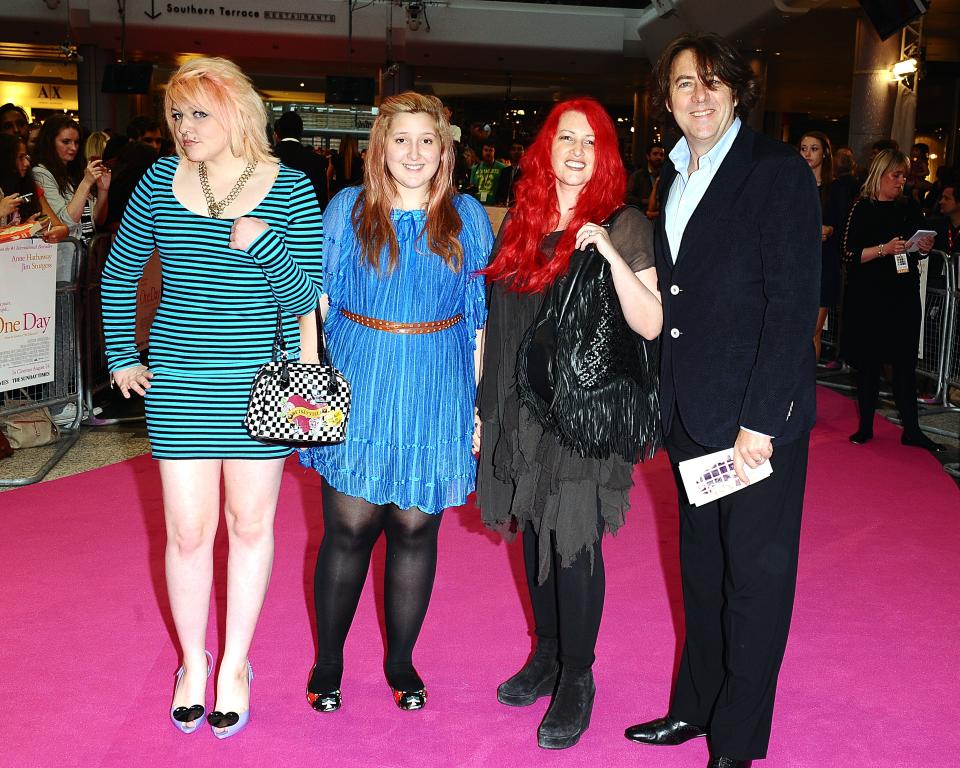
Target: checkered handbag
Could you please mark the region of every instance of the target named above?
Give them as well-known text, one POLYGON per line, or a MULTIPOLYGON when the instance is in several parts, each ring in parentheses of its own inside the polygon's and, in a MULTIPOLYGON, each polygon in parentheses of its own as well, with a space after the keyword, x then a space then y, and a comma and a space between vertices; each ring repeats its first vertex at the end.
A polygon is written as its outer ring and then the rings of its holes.
POLYGON ((319 365, 288 361, 286 347, 282 332, 281 313, 278 309, 272 361, 261 366, 254 379, 244 424, 251 436, 259 442, 305 447, 343 442, 345 437, 351 402, 351 389, 348 380, 330 362, 326 350, 318 307, 317 313, 319 365))

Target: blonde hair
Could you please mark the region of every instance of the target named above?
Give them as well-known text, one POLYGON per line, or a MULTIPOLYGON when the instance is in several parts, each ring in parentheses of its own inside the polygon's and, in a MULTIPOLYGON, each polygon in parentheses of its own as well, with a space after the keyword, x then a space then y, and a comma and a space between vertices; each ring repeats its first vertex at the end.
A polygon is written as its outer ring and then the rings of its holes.
POLYGON ((101 159, 104 149, 110 137, 105 132, 99 131, 92 133, 88 136, 84 146, 84 158, 89 161, 94 158, 101 159))
POLYGON ((894 168, 901 167, 906 171, 910 168, 910 160, 903 152, 892 150, 884 150, 877 155, 872 162, 866 179, 860 191, 860 197, 873 200, 878 199, 882 177, 894 168))
POLYGON ((183 64, 172 76, 167 86, 164 101, 165 117, 169 131, 175 138, 177 153, 180 157, 185 157, 172 115, 175 103, 182 109, 189 105, 200 108, 211 115, 228 133, 230 150, 234 156, 243 158, 249 162, 271 161, 275 159, 269 147, 266 130, 267 121, 266 110, 250 79, 232 61, 217 57, 201 57, 183 64))
POLYGON ((371 131, 364 170, 363 188, 353 208, 352 221, 358 240, 362 245, 362 258, 375 269, 379 271, 382 250, 388 248, 388 270, 393 270, 399 262, 399 245, 390 216, 392 205, 397 194, 396 185, 386 166, 386 147, 393 120, 400 114, 425 114, 432 118, 440 144, 440 165, 430 184, 426 213, 427 224, 424 230, 429 250, 438 255, 453 271, 459 271, 463 262, 463 249, 458 237, 463 225, 454 204, 453 170, 455 157, 451 131, 440 100, 435 97, 409 91, 384 99, 371 131))

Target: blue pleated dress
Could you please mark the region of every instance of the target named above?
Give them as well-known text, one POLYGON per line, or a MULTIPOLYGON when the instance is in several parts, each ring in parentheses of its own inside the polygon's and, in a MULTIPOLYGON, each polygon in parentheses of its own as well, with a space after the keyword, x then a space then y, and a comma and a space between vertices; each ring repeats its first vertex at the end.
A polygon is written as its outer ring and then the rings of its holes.
POLYGON ((352 186, 334 196, 324 214, 324 283, 331 303, 324 330, 331 359, 351 383, 353 397, 345 443, 299 451, 301 463, 318 471, 335 490, 378 504, 392 503, 404 509, 415 507, 431 515, 462 504, 475 487, 476 463, 471 451, 475 395, 474 362, 475 332, 484 325, 486 314, 483 278, 475 273, 486 266, 494 238, 486 211, 470 196, 457 196, 454 201, 462 222, 463 268, 456 273, 426 247, 425 212, 394 210, 392 218, 399 242, 399 265, 387 273, 385 253, 380 273, 360 261, 360 249, 351 222, 351 212, 361 188, 352 186), (403 323, 439 321, 462 313, 464 320, 445 330, 420 335, 388 333, 355 323, 339 312, 341 308, 368 317, 403 323))

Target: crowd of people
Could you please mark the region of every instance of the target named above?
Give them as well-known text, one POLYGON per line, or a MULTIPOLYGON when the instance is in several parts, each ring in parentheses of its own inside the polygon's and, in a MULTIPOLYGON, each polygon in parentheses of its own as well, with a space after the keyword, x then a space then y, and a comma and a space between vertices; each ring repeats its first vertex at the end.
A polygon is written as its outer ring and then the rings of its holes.
POLYGON ((919 263, 935 245, 954 251, 960 225, 955 182, 946 173, 927 183, 922 144, 907 155, 880 144, 864 174, 822 132, 806 132, 794 148, 755 132, 745 122, 759 95, 750 65, 725 39, 710 35, 682 35, 667 46, 655 68, 655 96, 681 137, 672 148, 652 143, 632 173, 624 167, 613 121, 599 102, 583 97, 556 103, 530 143, 512 142, 504 158, 481 123, 462 138, 438 98, 409 92, 383 99, 364 151, 347 135, 331 155, 303 145, 303 119, 289 111, 273 123, 268 143, 266 110, 248 77, 227 59, 197 58, 180 67, 164 90, 164 127, 147 117, 134 119, 124 137, 83 133, 70 117, 49 118, 30 147, 27 116, 11 104, 0 108, 0 212, 7 220, 50 219, 44 238, 87 237, 97 228, 117 230, 102 276, 103 325, 110 379, 124 397, 143 396, 153 457, 159 461, 167 532, 166 583, 180 654, 169 719, 185 735, 207 722, 218 739, 232 737, 250 722, 253 670, 248 655, 273 565, 273 521, 285 461, 295 448, 254 440, 242 425, 252 378, 272 356, 277 312, 289 354, 307 364, 319 363, 318 334, 324 334, 331 361, 350 380, 353 398, 345 441, 299 450, 300 463, 320 474, 324 532, 315 567, 316 648, 306 688, 307 703, 322 714, 350 704, 341 687, 346 641, 377 539, 384 534, 385 679, 400 710, 426 707, 428 688, 412 659, 433 589, 442 514, 476 492, 482 518, 491 529, 520 532, 533 618, 534 652, 495 692, 508 707, 552 698, 536 737, 544 749, 571 748, 589 725, 596 687, 592 671, 604 597, 603 538, 626 522, 633 466, 663 445, 677 478, 686 636, 673 701, 666 715, 626 728, 628 740, 667 746, 708 735, 710 768, 738 768, 766 755, 778 675, 792 611, 819 339, 827 311, 843 301, 847 359, 858 367, 860 424, 852 442, 870 440, 882 364, 890 361, 907 445, 934 446, 917 427, 915 367, 919 321, 919 263), (741 491, 695 508, 680 479, 679 462, 729 448, 741 491), (226 638, 217 664, 205 646, 222 485, 229 545, 226 638), (134 340, 137 283, 154 251, 160 254, 164 288, 144 364, 134 340), (551 410, 560 396, 597 403, 598 444, 588 452, 564 437, 551 410), (660 350, 644 369, 579 354, 601 348, 618 322, 642 350, 660 350), (627 404, 644 411, 639 450, 615 441, 627 404), (937 204, 947 221, 941 235, 910 238, 937 204), (496 238, 483 204, 510 206, 496 238), (750 472, 773 460, 778 470, 762 482, 750 483, 750 472), (216 670, 215 704, 208 713, 204 690, 216 670), (607 364, 603 388, 586 378, 607 364))

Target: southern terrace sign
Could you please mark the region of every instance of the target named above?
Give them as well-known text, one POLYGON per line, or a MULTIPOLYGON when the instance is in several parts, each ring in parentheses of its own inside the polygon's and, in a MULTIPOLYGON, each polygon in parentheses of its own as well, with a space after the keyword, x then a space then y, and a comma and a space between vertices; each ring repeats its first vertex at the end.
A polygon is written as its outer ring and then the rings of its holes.
POLYGON ((151 0, 150 10, 143 13, 153 21, 165 13, 175 16, 205 16, 223 18, 237 18, 260 19, 283 21, 301 21, 323 23, 335 23, 337 15, 294 11, 260 10, 232 7, 224 5, 204 5, 167 3, 161 6, 164 10, 156 11, 155 0, 151 0))

